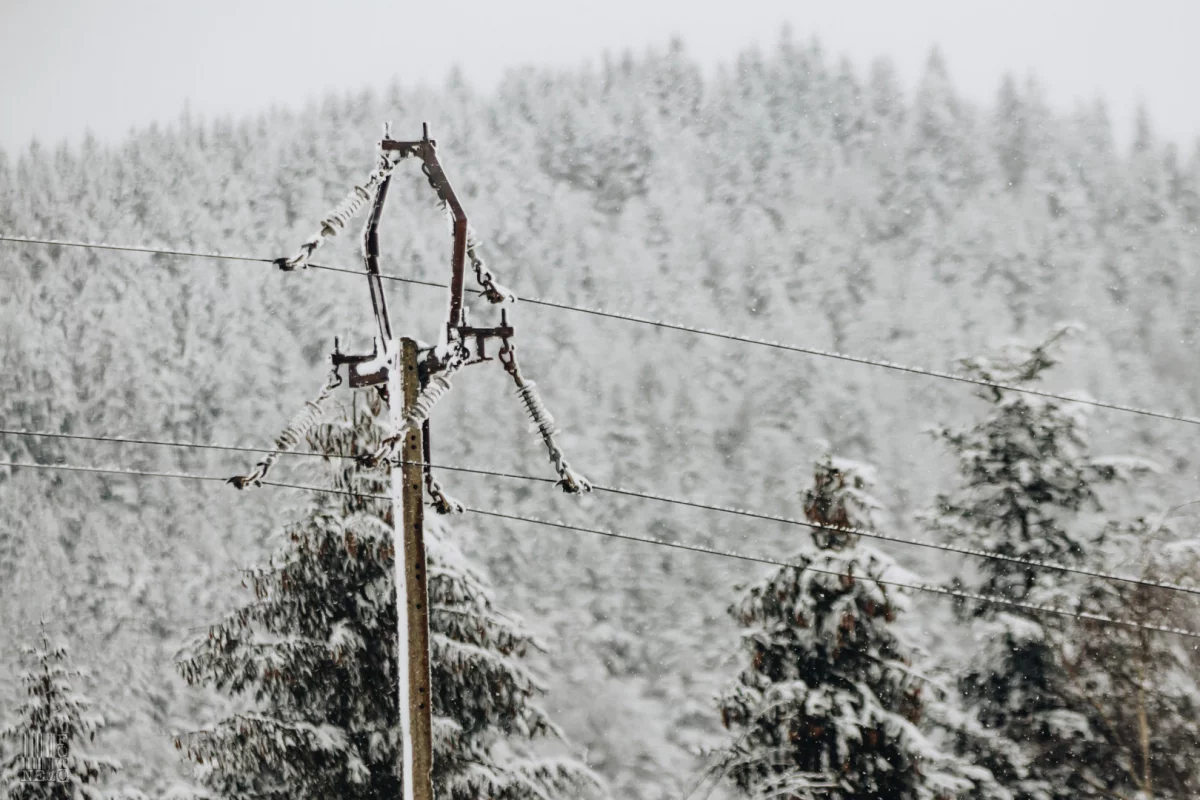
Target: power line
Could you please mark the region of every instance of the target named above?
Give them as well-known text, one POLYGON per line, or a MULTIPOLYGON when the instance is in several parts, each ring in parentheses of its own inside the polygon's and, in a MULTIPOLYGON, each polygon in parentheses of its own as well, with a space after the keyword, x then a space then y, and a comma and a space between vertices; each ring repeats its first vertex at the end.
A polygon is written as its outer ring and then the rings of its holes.
POLYGON ((596 490, 755 519, 869 538, 896 544, 919 547, 990 560, 1004 561, 1025 566, 1076 574, 1083 576, 1121 582, 1140 586, 1200 595, 1200 587, 1094 570, 1053 562, 1005 554, 1000 552, 940 543, 881 533, 866 529, 829 526, 789 517, 778 516, 750 510, 715 505, 624 489, 593 485, 596 490))
MULTIPOLYGON (((1107 408, 1195 423, 1199 420, 1095 401, 1071 397, 957 375, 845 355, 839 353, 795 346, 596 309, 578 307, 538 298, 523 298, 528 302, 539 305, 736 341, 849 361, 978 385, 1015 391, 1072 402, 1080 402, 1107 408)), ((830 528, 806 521, 684 500, 619 488, 598 486, 597 490, 752 518, 820 529, 828 529, 905 545, 924 547, 971 556, 992 559, 1106 579, 1197 594, 1200 589, 1101 572, 971 548, 964 548, 881 534, 866 530, 830 528)), ((222 253, 173 250, 146 247, 5 236, 0 236, 0 240, 25 243, 190 257, 221 259, 271 264, 275 259, 222 253)), ((8 430, 0 430, 0 433, 43 436, 56 438, 198 448, 236 452, 264 452, 255 448, 207 444, 167 442, 155 440, 8 430)), ((550 480, 521 475, 443 465, 436 465, 441 469, 528 480, 550 480)), ((446 284, 385 275, 385 279, 447 289, 446 284)), ((351 274, 367 274, 359 271, 310 263, 312 268, 351 274)), ((294 453, 298 455, 325 456, 319 453, 294 453)), ((173 477, 171 473, 155 473, 161 477, 173 477)))
MULTIPOLYGON (((816 348, 807 347, 661 320, 655 320, 637 315, 579 306, 531 296, 520 296, 521 302, 626 322, 779 350, 835 360, 980 387, 996 389, 1182 423, 1200 425, 1200 418, 1076 396, 1070 396, 1019 385, 997 382, 970 376, 816 348)), ((118 245, 101 244, 0 235, 0 241, 157 254, 185 257, 222 259, 273 264, 275 259, 257 257, 118 245)), ((385 274, 378 276, 385 280, 442 289, 449 288, 445 283, 385 274)), ((368 275, 364 271, 314 264, 308 264, 309 268, 356 275, 368 275)))
POLYGON ((977 386, 1021 393, 1034 396, 1196 425, 1200 425, 1200 418, 1174 414, 1080 397, 1074 397, 1017 385, 991 381, 966 375, 935 370, 888 361, 863 357, 827 350, 806 347, 665 321, 660 321, 634 315, 598 309, 578 307, 532 297, 520 296, 521 302, 529 303, 703 336, 825 358, 977 386))
POLYGON ((129 245, 119 245, 104 243, 89 243, 61 240, 1 235, 0 240, 21 243, 116 251, 189 257, 197 257, 248 262, 272 263, 273 259, 251 256, 213 252, 202 252, 168 249, 129 245))
MULTIPOLYGON (((209 450, 256 454, 271 454, 326 457, 326 454, 310 451, 288 451, 206 443, 170 441, 153 439, 82 434, 73 434, 44 431, 34 431, 23 429, 0 429, 0 435, 9 435, 82 441, 102 442, 209 450)), ((331 454, 330 458, 349 458, 351 457, 331 454)))
MULTIPOLYGON (((214 252, 204 252, 102 243, 89 243, 65 240, 22 237, 0 235, 0 241, 20 243, 137 253, 257 263, 274 264, 276 259, 271 258, 214 252)), ((354 275, 368 275, 363 271, 312 263, 308 263, 305 268, 354 275)), ((395 276, 381 276, 390 280, 437 288, 449 288, 445 284, 395 276)))
MULTIPOLYGON (((567 523, 467 507, 466 511, 485 516, 546 526, 561 529, 727 558, 815 572, 843 578, 869 580, 880 585, 947 596, 957 599, 1017 608, 1038 613, 1050 614, 1136 629, 1200 639, 1200 632, 1189 629, 1143 623, 1088 612, 1078 611, 950 589, 929 584, 908 583, 869 576, 858 576, 768 557, 753 556, 725 550, 650 537, 642 537, 595 528, 572 525, 567 523)), ((0 467, 58 470, 83 473, 111 474, 213 482, 226 482, 224 477, 70 465, 48 465, 0 461, 0 467)), ((308 491, 390 501, 390 495, 355 492, 264 480, 264 485, 308 491)))
POLYGON ((467 511, 481 515, 548 526, 556 528, 700 553, 727 558, 810 571, 837 577, 868 580, 880 585, 944 595, 958 599, 1019 608, 1038 613, 1048 613, 1108 624, 1196 638, 1200 638, 1200 631, 1141 623, 1088 612, 1076 611, 975 593, 949 589, 929 584, 913 584, 870 576, 852 575, 772 558, 748 555, 728 550, 722 550, 652 537, 640 537, 602 529, 582 527, 559 522, 467 507, 467 511))
MULTIPOLYGON (((1151 588, 1200 595, 1200 587, 1108 572, 975 548, 964 547, 887 534, 866 529, 829 526, 800 519, 775 515, 744 509, 705 503, 623 488, 592 484, 596 491, 765 521, 863 537, 907 546, 918 547, 989 560, 994 560, 1151 588)), ((350 456, 309 451, 274 451, 245 447, 148 439, 76 434, 66 434, 15 429, 0 429, 0 435, 12 435, 172 447, 260 454, 266 453, 323 458, 354 459, 350 456)), ((455 472, 535 482, 555 483, 553 478, 444 464, 422 462, 416 465, 455 472)))
MULTIPOLYGON (((6 467, 97 474, 106 474, 136 477, 150 477, 211 482, 228 483, 228 478, 219 476, 209 476, 187 473, 152 471, 110 467, 99 467, 59 464, 40 464, 0 461, 0 467, 6 467)), ((262 481, 263 485, 322 493, 388 500, 391 496, 364 493, 276 481, 262 481)))

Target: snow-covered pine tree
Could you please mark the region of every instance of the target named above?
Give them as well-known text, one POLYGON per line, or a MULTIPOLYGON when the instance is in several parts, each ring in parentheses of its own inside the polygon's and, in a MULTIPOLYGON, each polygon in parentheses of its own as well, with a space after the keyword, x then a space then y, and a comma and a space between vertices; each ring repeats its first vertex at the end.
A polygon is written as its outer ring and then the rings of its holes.
POLYGON ((731 611, 748 631, 743 638, 749 661, 734 686, 719 699, 724 726, 738 734, 714 769, 728 775, 750 797, 824 798, 829 800, 909 800, 959 797, 990 778, 942 752, 919 728, 928 699, 923 694, 925 680, 913 666, 915 650, 891 624, 909 606, 905 593, 874 581, 895 568, 888 556, 858 543, 859 537, 836 528, 870 529, 879 506, 871 495, 872 469, 859 464, 827 456, 816 463, 813 486, 803 493, 806 519, 828 528, 814 529, 814 545, 792 558, 796 566, 784 567, 754 585, 731 611), (810 566, 838 575, 814 572, 810 566))
POLYGON ((67 647, 53 644, 43 625, 39 646, 24 646, 21 651, 30 668, 20 679, 26 696, 15 705, 17 720, 0 731, 0 738, 4 743, 5 760, 0 765, 0 794, 11 800, 98 800, 107 796, 98 786, 104 777, 120 769, 118 761, 82 753, 83 744, 94 740, 96 732, 104 727, 104 718, 90 712, 91 702, 74 688, 73 682, 83 676, 80 672, 70 669, 67 647))
MULTIPOLYGON (((1083 410, 1076 404, 990 387, 980 394, 992 407, 984 420, 964 429, 943 429, 937 433, 957 458, 963 480, 953 493, 939 496, 932 521, 954 544, 1069 565, 1097 567, 1096 538, 1081 536, 1074 518, 1082 511, 1101 510, 1096 488, 1143 466, 1135 459, 1095 459, 1090 455, 1083 410)), ((963 603, 958 616, 973 627, 976 646, 958 683, 967 723, 960 728, 959 747, 983 764, 1019 800, 1062 800, 1110 796, 1093 784, 1116 755, 1097 726, 1096 710, 1064 669, 1063 648, 1089 634, 1060 617, 983 603, 963 603)), ((985 560, 975 576, 956 580, 956 587, 1033 604, 1074 607, 1087 583, 1063 573, 1000 560, 985 560)), ((1057 362, 1052 351, 1070 327, 1062 327, 1037 346, 1010 345, 994 357, 970 359, 963 364, 973 376, 1001 384, 1030 385, 1057 362)))
MULTIPOLYGON (((180 666, 184 679, 253 701, 252 709, 229 717, 210 728, 176 737, 176 743, 200 768, 201 779, 220 796, 232 798, 394 798, 401 792, 396 642, 397 634, 390 502, 362 495, 387 495, 389 479, 381 470, 361 469, 353 459, 335 458, 372 452, 384 435, 377 402, 319 426, 309 438, 311 447, 330 456, 333 488, 358 495, 319 494, 301 520, 286 527, 285 543, 268 566, 247 570, 247 583, 255 598, 211 628, 207 636, 192 644, 180 666)), ((541 689, 519 660, 537 643, 516 622, 496 609, 487 582, 446 538, 437 519, 427 519, 427 535, 434 729, 434 790, 448 800, 547 798, 551 796, 585 796, 599 788, 597 779, 581 764, 566 758, 538 758, 532 753, 531 740, 559 733, 533 699, 541 689)))
MULTIPOLYGON (((1200 796, 1200 684, 1196 671, 1198 661, 1194 647, 1181 637, 1125 627, 1084 623, 1086 633, 1063 643, 1063 665, 1072 686, 1090 700, 1094 731, 1113 758, 1093 763, 1088 777, 1102 795, 1112 797, 1144 797, 1159 800, 1183 800, 1200 796)), ((1119 561, 1141 563, 1137 574, 1146 579, 1175 582, 1194 581, 1200 561, 1200 540, 1184 536, 1165 524, 1140 519, 1129 524, 1111 524, 1103 539, 1119 561)), ((1083 593, 1086 610, 1148 624, 1193 625, 1200 605, 1195 596, 1156 587, 1091 580, 1083 593)))

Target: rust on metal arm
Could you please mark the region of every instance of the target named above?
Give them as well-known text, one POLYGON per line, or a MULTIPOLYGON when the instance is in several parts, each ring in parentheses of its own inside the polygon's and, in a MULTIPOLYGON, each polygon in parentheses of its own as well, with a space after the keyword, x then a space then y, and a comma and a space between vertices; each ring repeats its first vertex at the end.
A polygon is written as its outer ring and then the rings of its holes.
POLYGON ((456 194, 437 155, 435 142, 429 138, 428 124, 424 124, 421 146, 421 156, 424 163, 424 171, 434 189, 450 211, 453 222, 452 269, 450 292, 450 309, 448 326, 453 334, 463 323, 465 265, 467 245, 468 223, 467 215, 456 194))

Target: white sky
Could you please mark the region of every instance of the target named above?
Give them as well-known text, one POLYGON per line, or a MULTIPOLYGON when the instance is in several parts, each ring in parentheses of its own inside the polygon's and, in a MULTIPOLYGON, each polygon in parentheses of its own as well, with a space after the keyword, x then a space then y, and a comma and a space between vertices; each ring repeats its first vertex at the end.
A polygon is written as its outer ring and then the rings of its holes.
POLYGON ((890 55, 911 87, 932 44, 941 45, 959 89, 977 100, 991 100, 1004 72, 1037 73, 1055 106, 1102 95, 1108 101, 1122 141, 1127 141, 1132 111, 1139 98, 1148 104, 1158 132, 1190 149, 1200 130, 1200 0, 777 0, 425 0, 186 0, 0 0, 0 146, 11 152, 36 137, 46 142, 77 138, 86 128, 109 140, 135 125, 176 118, 187 102, 200 114, 253 111, 274 103, 296 105, 327 88, 383 87, 394 74, 407 82, 440 83, 454 63, 478 86, 489 87, 507 66, 524 63, 573 65, 611 51, 665 44, 674 33, 682 36, 689 52, 710 66, 727 59, 752 42, 773 46, 785 21, 799 40, 817 33, 831 54, 848 54, 862 67, 876 55, 890 55))

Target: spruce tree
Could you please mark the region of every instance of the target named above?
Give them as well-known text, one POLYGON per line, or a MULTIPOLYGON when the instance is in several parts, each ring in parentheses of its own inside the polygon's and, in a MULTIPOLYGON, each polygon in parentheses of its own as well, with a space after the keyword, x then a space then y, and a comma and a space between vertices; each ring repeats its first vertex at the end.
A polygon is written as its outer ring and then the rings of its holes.
MULTIPOLYGON (((1194 646, 1177 636, 1126 627, 1086 623, 1080 635, 1063 643, 1063 665, 1073 689, 1087 698, 1097 739, 1089 746, 1106 751, 1111 756, 1088 765, 1086 777, 1099 796, 1143 797, 1164 800, 1183 800, 1200 796, 1200 681, 1196 676, 1197 659, 1194 646)), ((1185 537, 1167 525, 1139 519, 1129 523, 1111 523, 1105 533, 1105 544, 1125 566, 1122 570, 1150 580, 1193 583, 1200 560, 1200 540, 1185 537), (1140 564, 1136 573, 1128 564, 1140 564)), ((1085 610, 1146 624, 1186 626, 1194 624, 1200 605, 1195 596, 1151 586, 1090 580, 1082 595, 1085 610)))
MULTIPOLYGON (((1090 455, 1083 410, 1071 404, 996 387, 980 393, 992 408, 981 422, 961 430, 943 429, 938 433, 957 458, 963 481, 954 492, 939 497, 933 523, 957 545, 999 552, 1009 556, 1096 568, 1097 535, 1082 535, 1077 517, 1083 512, 1100 510, 1097 487, 1138 469, 1142 463, 1132 459, 1095 459, 1090 455)), ((987 603, 962 603, 958 615, 974 629, 974 651, 959 681, 959 691, 969 723, 961 728, 959 746, 976 757, 1019 800, 1061 800, 1107 796, 1095 781, 1116 755, 1100 729, 1095 707, 1066 669, 1063 650, 1089 634, 1062 617, 987 603)), ((1074 608, 1089 584, 1073 575, 993 558, 980 563, 977 573, 956 581, 956 587, 1025 603, 1074 608)), ((1013 344, 994 357, 966 360, 965 365, 971 375, 996 383, 1030 386, 1057 362, 1052 350, 1068 329, 1062 328, 1036 347, 1013 344)))
MULTIPOLYGON (((245 572, 254 599, 211 628, 207 637, 194 643, 179 666, 189 684, 204 684, 251 702, 251 707, 208 728, 176 738, 176 745, 199 766, 202 779, 217 795, 232 798, 395 798, 401 792, 397 662, 397 632, 390 502, 362 495, 387 495, 389 479, 384 471, 363 469, 352 459, 332 458, 372 452, 382 438, 377 405, 316 427, 309 445, 331 457, 334 489, 357 494, 319 494, 300 520, 287 527, 284 545, 268 565, 245 572)), ((458 800, 483 797, 514 799, 586 795, 598 786, 589 770, 569 759, 534 757, 530 740, 559 733, 534 700, 541 687, 519 659, 537 643, 512 619, 496 609, 487 582, 449 541, 437 519, 427 519, 427 537, 434 728, 434 787, 436 796, 458 800)))
POLYGON ((0 731, 5 759, 0 764, 0 793, 11 800, 100 800, 108 795, 98 787, 104 777, 118 770, 121 764, 111 759, 86 754, 82 750, 85 741, 93 742, 97 731, 105 727, 103 718, 90 712, 91 702, 74 688, 74 682, 83 674, 70 668, 67 648, 52 643, 43 626, 40 647, 22 647, 21 654, 30 664, 20 681, 26 697, 15 706, 17 720, 0 731))
POLYGON ((816 464, 813 484, 804 494, 804 514, 809 521, 827 527, 813 530, 814 545, 791 559, 795 562, 754 585, 731 611, 746 630, 743 645, 749 660, 734 686, 719 700, 723 723, 737 735, 718 764, 748 796, 856 800, 906 800, 959 797, 990 777, 945 754, 919 727, 927 705, 925 680, 914 666, 914 649, 891 623, 909 607, 904 592, 875 582, 894 567, 891 559, 839 528, 870 529, 879 506, 870 493, 872 471, 862 465, 827 456, 816 464))

